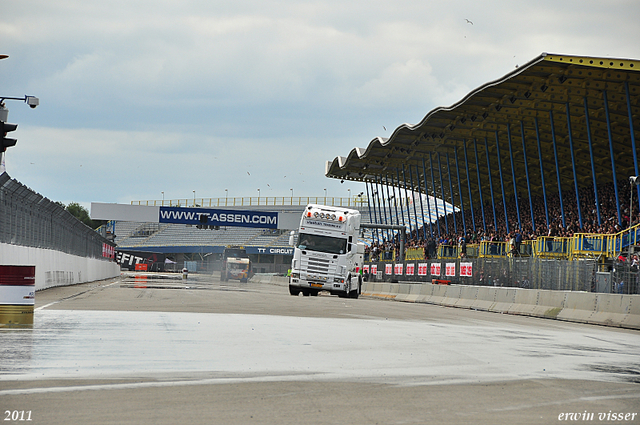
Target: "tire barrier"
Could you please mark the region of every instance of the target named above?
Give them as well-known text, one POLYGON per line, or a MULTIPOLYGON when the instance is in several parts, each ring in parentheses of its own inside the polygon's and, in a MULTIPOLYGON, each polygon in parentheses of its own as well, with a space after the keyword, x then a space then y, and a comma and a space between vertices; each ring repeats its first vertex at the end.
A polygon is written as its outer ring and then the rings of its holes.
POLYGON ((432 304, 494 312, 553 319, 591 324, 636 329, 640 329, 640 295, 631 295, 565 291, 461 285, 441 285, 429 283, 398 283, 364 282, 361 295, 378 298, 393 299, 400 301, 432 304))

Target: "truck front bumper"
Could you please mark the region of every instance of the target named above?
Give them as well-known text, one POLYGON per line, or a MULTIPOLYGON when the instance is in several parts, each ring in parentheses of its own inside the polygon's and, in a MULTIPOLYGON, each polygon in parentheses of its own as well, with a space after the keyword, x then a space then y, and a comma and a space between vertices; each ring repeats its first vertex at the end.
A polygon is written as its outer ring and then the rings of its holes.
POLYGON ((332 277, 331 280, 323 281, 312 279, 308 279, 296 277, 292 273, 292 276, 289 281, 290 285, 294 287, 316 289, 314 290, 322 291, 323 290, 333 292, 342 292, 346 291, 346 284, 343 282, 335 282, 332 277))

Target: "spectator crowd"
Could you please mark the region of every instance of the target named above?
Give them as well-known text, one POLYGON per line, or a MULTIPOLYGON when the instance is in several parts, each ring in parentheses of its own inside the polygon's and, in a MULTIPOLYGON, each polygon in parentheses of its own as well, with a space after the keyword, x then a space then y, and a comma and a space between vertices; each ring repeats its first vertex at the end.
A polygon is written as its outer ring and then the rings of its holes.
MULTIPOLYGON (((528 197, 518 197, 520 225, 515 201, 506 202, 506 219, 504 205, 500 203, 495 204, 495 223, 493 206, 489 203, 475 208, 472 215, 471 210, 464 210, 464 226, 462 212, 451 213, 446 217, 441 217, 430 226, 413 228, 406 235, 405 249, 410 248, 424 249, 425 258, 436 258, 437 245, 459 246, 464 253, 467 244, 476 244, 482 241, 504 241, 517 248, 523 240, 534 240, 541 236, 558 237, 571 237, 576 233, 599 234, 615 234, 638 223, 638 204, 637 197, 630 210, 630 190, 637 190, 628 183, 621 180, 618 184, 620 211, 620 217, 613 183, 598 186, 598 205, 596 205, 595 193, 591 187, 579 190, 580 212, 574 190, 563 192, 562 208, 558 194, 547 197, 546 208, 543 197, 533 197, 530 202, 534 209, 532 214, 528 197)), ((386 253, 399 250, 398 234, 392 237, 390 233, 383 231, 378 231, 372 244, 366 249, 371 258, 379 258, 386 253)), ((393 217, 393 223, 399 219, 402 225, 401 218, 393 217)))

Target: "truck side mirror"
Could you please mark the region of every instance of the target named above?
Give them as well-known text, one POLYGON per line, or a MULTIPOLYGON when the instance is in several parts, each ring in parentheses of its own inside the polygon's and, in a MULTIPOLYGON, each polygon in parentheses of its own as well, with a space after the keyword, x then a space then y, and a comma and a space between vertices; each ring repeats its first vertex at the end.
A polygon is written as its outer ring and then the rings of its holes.
POLYGON ((291 231, 290 234, 289 240, 289 244, 290 246, 294 246, 295 232, 296 231, 291 231))

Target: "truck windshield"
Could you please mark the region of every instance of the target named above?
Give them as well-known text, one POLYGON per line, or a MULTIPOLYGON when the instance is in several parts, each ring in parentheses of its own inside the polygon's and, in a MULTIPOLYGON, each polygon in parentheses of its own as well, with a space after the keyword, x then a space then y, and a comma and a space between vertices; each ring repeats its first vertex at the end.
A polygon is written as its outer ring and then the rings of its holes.
POLYGON ((224 258, 248 258, 248 256, 245 249, 237 248, 226 248, 223 254, 224 258))
POLYGON ((326 236, 315 235, 300 233, 298 238, 299 242, 297 248, 304 250, 310 250, 334 254, 342 254, 346 253, 347 240, 345 239, 326 236))

